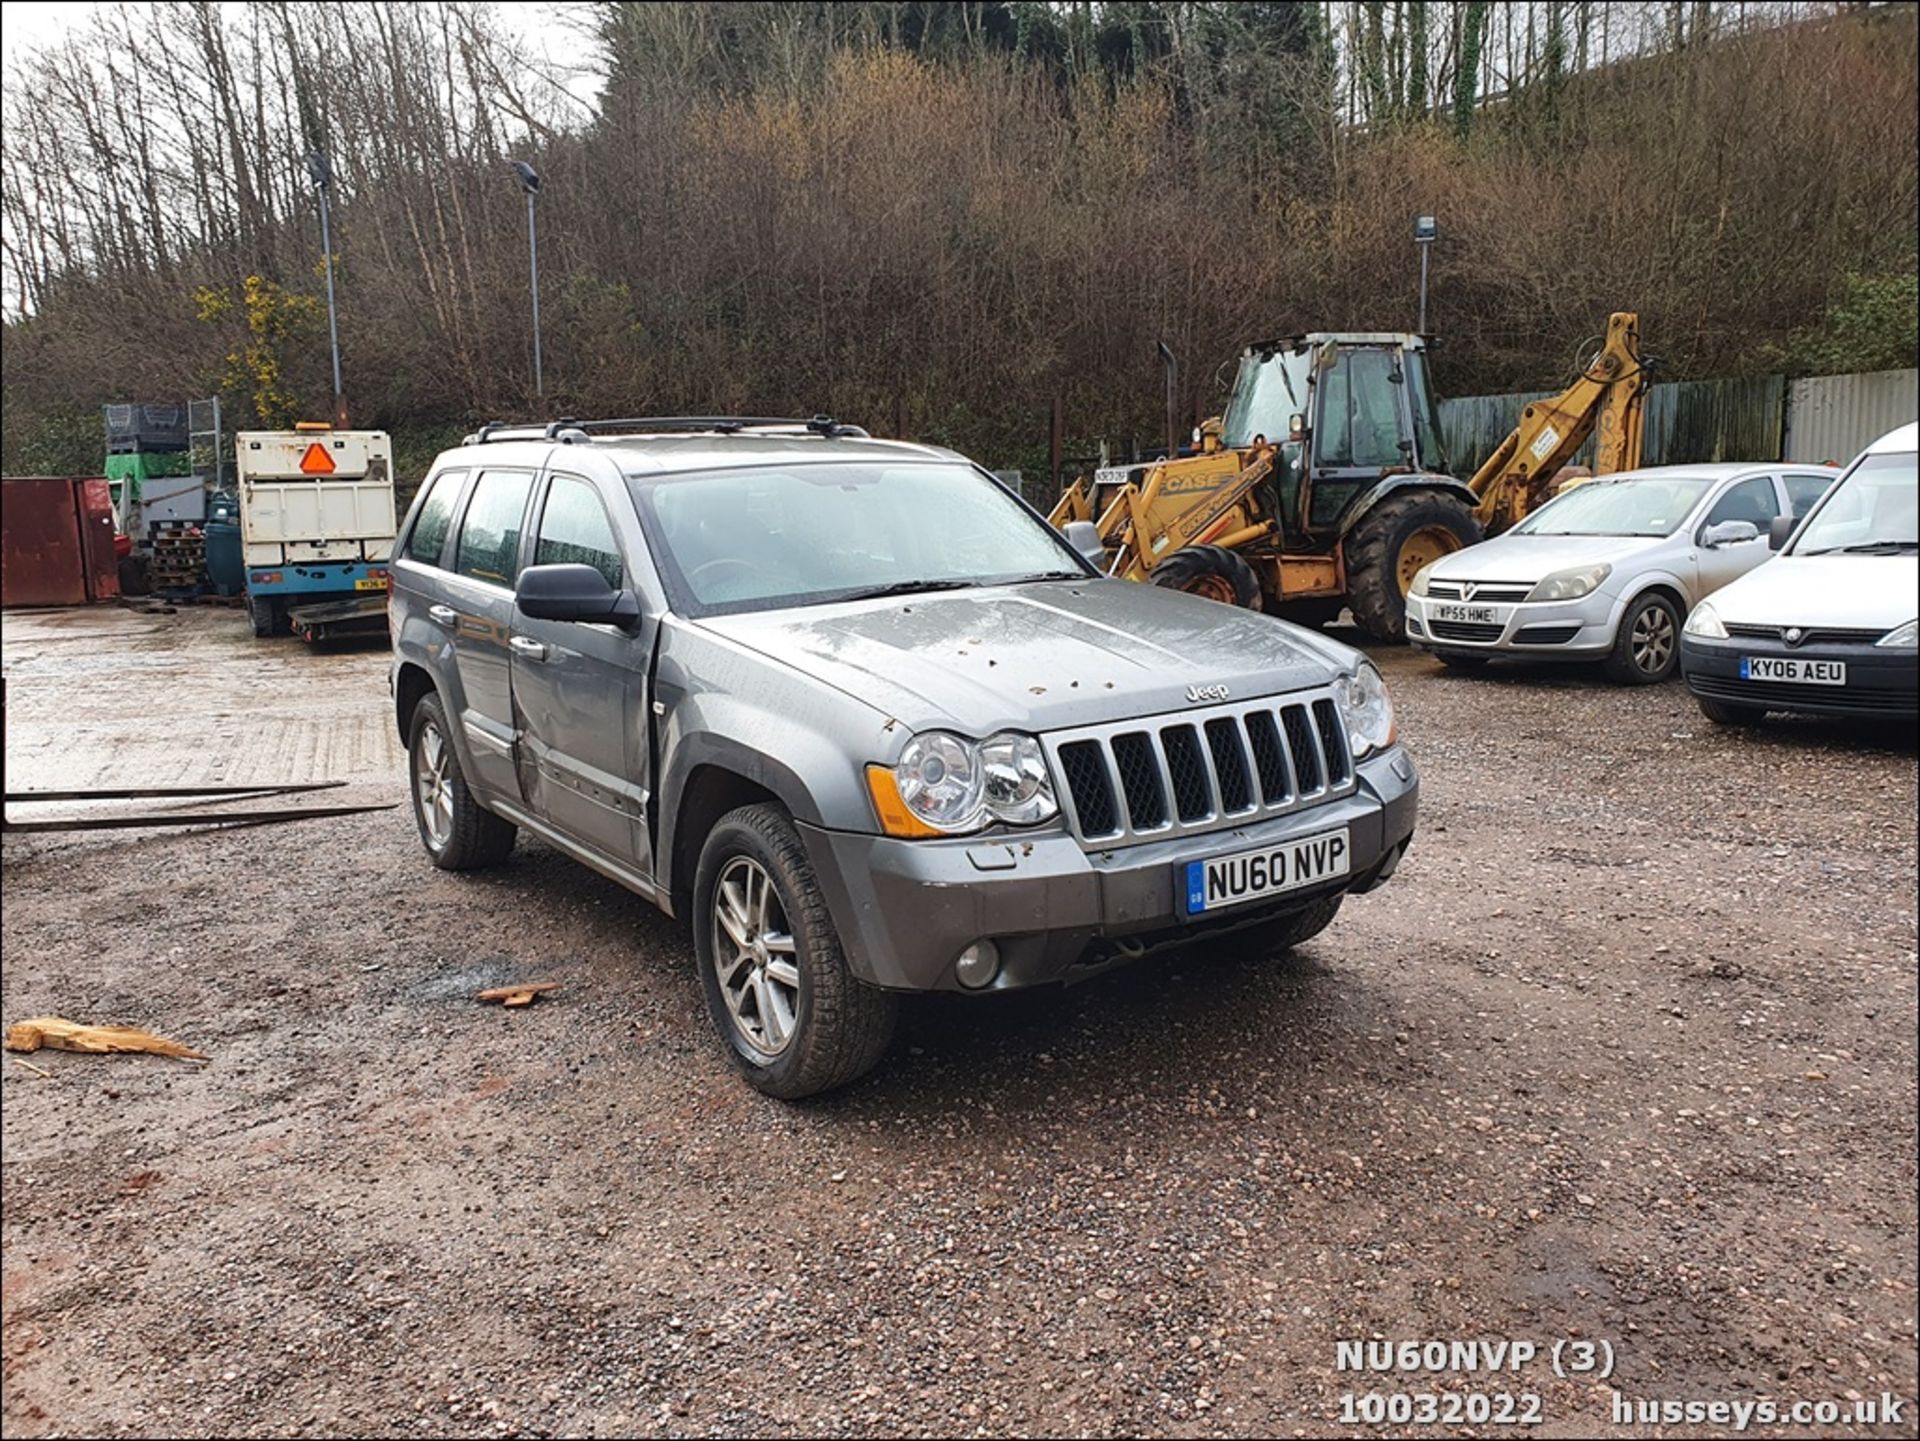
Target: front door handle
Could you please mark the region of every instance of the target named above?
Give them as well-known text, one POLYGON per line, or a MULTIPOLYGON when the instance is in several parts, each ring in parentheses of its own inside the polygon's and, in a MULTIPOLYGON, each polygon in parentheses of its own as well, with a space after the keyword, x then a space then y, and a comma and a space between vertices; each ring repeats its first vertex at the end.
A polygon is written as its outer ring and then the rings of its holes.
POLYGON ((456 624, 458 617, 457 612, 449 606, 437 604, 429 607, 428 612, 429 618, 439 625, 451 628, 456 624))
POLYGON ((512 636, 509 643, 512 649, 517 655, 533 661, 545 661, 548 657, 548 648, 546 644, 524 636, 512 636))

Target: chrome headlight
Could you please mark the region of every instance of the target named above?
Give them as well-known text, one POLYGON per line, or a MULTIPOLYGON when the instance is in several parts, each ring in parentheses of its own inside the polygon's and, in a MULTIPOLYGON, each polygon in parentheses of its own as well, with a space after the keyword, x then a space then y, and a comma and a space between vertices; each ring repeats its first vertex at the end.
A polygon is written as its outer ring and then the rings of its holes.
POLYGON ((1525 598, 1530 602, 1575 600, 1590 594, 1600 586, 1611 573, 1611 565, 1602 564, 1560 571, 1549 575, 1536 584, 1525 598))
POLYGON ((1383 678, 1373 665, 1363 662, 1355 672, 1336 681, 1333 688, 1335 700, 1348 733, 1350 744, 1355 760, 1392 744, 1397 734, 1392 705, 1383 678))
POLYGON ((1880 647, 1914 649, 1920 646, 1920 620, 1911 620, 1890 631, 1875 644, 1880 647))
POLYGON ((1710 603, 1702 602, 1694 608, 1688 617, 1683 628, 1685 634, 1712 639, 1728 639, 1728 632, 1710 603))
POLYGON ((965 833, 993 821, 1028 825, 1054 816, 1058 808, 1040 744, 1034 737, 1011 732, 999 733, 981 742, 944 732, 928 732, 913 737, 892 769, 900 799, 915 819, 943 833, 965 833))
POLYGON ((981 743, 978 749, 984 780, 984 805, 994 819, 1015 824, 1033 823, 1049 818, 1058 810, 1040 743, 1031 736, 1015 733, 1000 733, 981 743))
POLYGON ((1426 564, 1419 569, 1412 580, 1409 591, 1410 595, 1419 598, 1425 598, 1428 594, 1428 585, 1432 572, 1439 561, 1434 561, 1426 564))

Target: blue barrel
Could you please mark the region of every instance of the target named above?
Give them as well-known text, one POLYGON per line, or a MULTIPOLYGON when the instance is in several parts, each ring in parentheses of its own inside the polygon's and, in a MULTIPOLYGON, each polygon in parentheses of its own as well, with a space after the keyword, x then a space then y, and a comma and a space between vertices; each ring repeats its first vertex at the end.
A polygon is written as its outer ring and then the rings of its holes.
POLYGON ((245 569, 240 529, 236 520, 210 520, 204 527, 206 572, 211 583, 219 594, 228 596, 241 595, 245 586, 245 569))

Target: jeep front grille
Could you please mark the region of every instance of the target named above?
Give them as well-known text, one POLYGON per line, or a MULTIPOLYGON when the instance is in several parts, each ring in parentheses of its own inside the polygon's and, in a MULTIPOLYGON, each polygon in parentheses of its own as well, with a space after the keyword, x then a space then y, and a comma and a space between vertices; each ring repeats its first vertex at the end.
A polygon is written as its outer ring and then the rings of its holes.
POLYGON ((1081 841, 1126 843, 1212 829, 1314 804, 1350 792, 1357 782, 1344 728, 1331 697, 1323 692, 1130 721, 1042 738, 1063 789, 1062 803, 1070 824, 1081 841))

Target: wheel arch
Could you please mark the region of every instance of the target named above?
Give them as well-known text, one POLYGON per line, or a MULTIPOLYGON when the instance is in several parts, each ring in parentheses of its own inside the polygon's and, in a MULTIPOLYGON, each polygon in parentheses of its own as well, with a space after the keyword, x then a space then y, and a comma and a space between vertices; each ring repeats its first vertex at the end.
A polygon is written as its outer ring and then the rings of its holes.
POLYGON ((422 699, 437 689, 434 679, 426 668, 413 661, 402 661, 395 671, 393 689, 397 730, 403 744, 409 741, 413 715, 422 699))
POLYGON ((1410 472, 1386 476, 1350 501, 1336 524, 1337 535, 1343 540, 1383 499, 1412 490, 1428 490, 1458 500, 1471 512, 1478 503, 1478 498, 1467 485, 1453 477, 1425 472, 1410 472))
POLYGON ((792 810, 774 790, 720 761, 704 761, 691 770, 680 787, 667 834, 663 838, 661 862, 660 894, 668 900, 671 915, 690 914, 694 878, 701 848, 719 818, 742 806, 769 802, 782 805, 791 815, 792 810))

